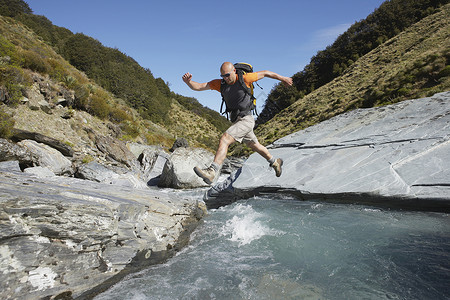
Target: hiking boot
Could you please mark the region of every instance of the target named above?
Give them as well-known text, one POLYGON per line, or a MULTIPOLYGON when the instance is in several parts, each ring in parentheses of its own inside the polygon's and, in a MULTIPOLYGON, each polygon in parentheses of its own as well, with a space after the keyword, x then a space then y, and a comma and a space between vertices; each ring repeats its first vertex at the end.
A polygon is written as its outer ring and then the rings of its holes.
POLYGON ((209 167, 205 169, 201 169, 198 167, 194 167, 194 171, 197 175, 203 179, 205 183, 210 184, 214 181, 216 173, 214 169, 211 167, 209 167))
POLYGON ((283 160, 280 158, 276 159, 275 161, 271 166, 275 171, 276 172, 276 176, 279 177, 281 176, 282 170, 283 160))

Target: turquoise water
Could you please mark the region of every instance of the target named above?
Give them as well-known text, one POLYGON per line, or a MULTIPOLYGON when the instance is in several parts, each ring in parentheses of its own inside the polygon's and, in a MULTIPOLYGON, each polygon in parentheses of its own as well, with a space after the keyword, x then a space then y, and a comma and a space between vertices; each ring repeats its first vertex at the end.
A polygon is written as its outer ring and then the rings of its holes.
POLYGON ((303 202, 287 199, 254 198, 211 211, 191 237, 191 244, 167 262, 129 276, 95 299, 309 299, 450 299, 450 215, 440 213, 410 212, 382 210, 370 207, 303 202))

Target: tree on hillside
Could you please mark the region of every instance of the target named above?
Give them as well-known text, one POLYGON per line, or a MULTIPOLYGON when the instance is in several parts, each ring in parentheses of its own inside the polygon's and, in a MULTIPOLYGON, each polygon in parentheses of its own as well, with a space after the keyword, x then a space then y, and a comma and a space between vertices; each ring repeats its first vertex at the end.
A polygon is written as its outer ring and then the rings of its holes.
POLYGON ((9 17, 14 17, 21 14, 29 14, 33 12, 27 3, 21 0, 0 0, 0 15, 1 15, 9 17))

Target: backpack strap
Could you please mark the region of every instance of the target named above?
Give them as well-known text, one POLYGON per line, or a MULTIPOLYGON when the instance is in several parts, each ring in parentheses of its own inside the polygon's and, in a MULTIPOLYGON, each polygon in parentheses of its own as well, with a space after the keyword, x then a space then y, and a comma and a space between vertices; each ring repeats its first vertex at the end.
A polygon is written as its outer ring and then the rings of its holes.
POLYGON ((238 74, 238 80, 239 82, 246 92, 246 93, 250 95, 252 100, 256 99, 253 94, 253 84, 252 82, 251 87, 249 87, 245 84, 244 77, 245 72, 239 69, 236 69, 236 73, 238 74))
POLYGON ((221 83, 220 90, 222 98, 222 102, 220 108, 220 114, 225 115, 226 113, 227 120, 230 120, 229 116, 229 112, 227 108, 225 100, 223 95, 223 91, 224 87, 226 84, 226 83, 222 78, 221 83), (224 107, 225 104, 225 110, 223 109, 224 107))
MULTIPOLYGON (((256 109, 256 98, 253 94, 253 90, 254 86, 252 82, 250 87, 249 87, 245 84, 244 77, 245 71, 241 69, 236 68, 236 72, 238 76, 238 80, 240 84, 244 90, 250 97, 251 102, 250 106, 247 111, 253 111, 253 112, 256 116, 260 116, 259 115, 256 109)), ((230 116, 229 115, 230 111, 228 109, 222 92, 224 88, 227 83, 222 79, 221 81, 221 85, 220 90, 222 97, 222 101, 220 109, 220 114, 224 115, 225 113, 226 115, 228 120, 230 120, 230 116), (224 108, 224 103, 225 105, 225 111, 224 108)))

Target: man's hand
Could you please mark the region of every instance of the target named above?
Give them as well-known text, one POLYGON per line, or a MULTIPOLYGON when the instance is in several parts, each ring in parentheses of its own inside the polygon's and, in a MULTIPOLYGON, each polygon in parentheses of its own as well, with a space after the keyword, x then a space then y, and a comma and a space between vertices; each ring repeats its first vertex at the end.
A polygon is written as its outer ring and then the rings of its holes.
POLYGON ((192 80, 192 74, 188 73, 186 73, 182 76, 182 80, 193 90, 198 91, 209 90, 210 88, 208 84, 209 83, 200 83, 193 81, 192 80))
POLYGON ((186 73, 182 76, 182 80, 187 84, 191 81, 192 77, 192 73, 191 75, 188 71, 188 73, 186 73))
POLYGON ((284 77, 282 80, 283 83, 287 86, 292 86, 293 84, 293 79, 290 77, 284 77))

